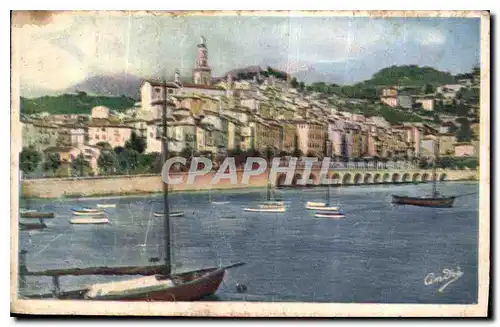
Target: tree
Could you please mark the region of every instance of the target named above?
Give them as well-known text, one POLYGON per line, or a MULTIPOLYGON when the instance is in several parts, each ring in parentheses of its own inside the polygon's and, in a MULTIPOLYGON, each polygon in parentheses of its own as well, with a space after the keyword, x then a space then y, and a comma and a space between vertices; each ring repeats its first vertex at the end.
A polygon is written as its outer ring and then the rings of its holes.
POLYGON ((43 164, 43 170, 47 172, 56 172, 59 168, 61 166, 61 162, 60 157, 58 153, 47 153, 43 164))
POLYGON ((27 174, 32 172, 35 171, 39 164, 41 160, 41 154, 33 148, 29 147, 25 147, 20 154, 19 159, 20 168, 23 172, 27 174))
POLYGON ((269 147, 269 145, 266 149, 265 154, 267 159, 269 160, 276 156, 276 152, 274 147, 269 147))
POLYGON ((113 151, 118 155, 119 155, 124 152, 125 148, 120 146, 118 146, 114 148, 113 151))
POLYGON ((473 135, 470 123, 467 118, 463 118, 459 120, 456 121, 460 121, 460 128, 456 131, 456 135, 457 141, 462 142, 472 141, 471 140, 473 135))
POLYGON ((98 147, 102 150, 111 150, 112 148, 112 147, 109 142, 104 141, 100 141, 102 142, 99 142, 95 145, 98 147))
POLYGON ((128 174, 135 171, 138 167, 139 163, 139 159, 140 153, 134 149, 130 149, 126 148, 118 156, 118 164, 119 172, 128 174))
POLYGON ((116 172, 118 165, 118 161, 116 153, 109 151, 103 151, 99 157, 97 161, 97 162, 99 169, 101 175, 107 175, 116 172))
POLYGON ((429 94, 434 93, 434 89, 432 85, 430 84, 426 84, 423 88, 423 93, 425 94, 429 94))
POLYGON ((301 81, 299 84, 299 89, 302 93, 304 91, 305 87, 305 83, 301 81))
POLYGON ((145 151, 146 147, 146 141, 144 137, 140 136, 137 135, 135 131, 133 131, 130 138, 125 144, 125 148, 134 150, 138 152, 138 153, 142 153, 145 151))
POLYGON ((290 84, 291 84, 292 88, 297 88, 299 84, 296 78, 297 77, 293 77, 290 84))
POLYGON ((92 169, 90 163, 86 160, 85 160, 84 156, 80 154, 71 162, 71 167, 74 175, 79 176, 87 176, 91 174, 92 173, 92 169))
POLYGON ((344 162, 345 163, 349 162, 348 161, 348 156, 349 158, 348 151, 346 135, 342 135, 341 144, 341 155, 344 162))

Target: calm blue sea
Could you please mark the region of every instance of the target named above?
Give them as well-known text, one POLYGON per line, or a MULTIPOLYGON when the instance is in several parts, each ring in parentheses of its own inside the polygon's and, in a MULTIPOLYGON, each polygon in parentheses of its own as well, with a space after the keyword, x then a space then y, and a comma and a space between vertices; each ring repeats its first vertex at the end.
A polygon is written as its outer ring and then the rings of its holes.
MULTIPOLYGON (((331 201, 341 205, 346 215, 344 220, 317 218, 304 207, 306 201, 324 200, 326 188, 276 190, 277 196, 287 201, 287 211, 281 214, 247 213, 241 209, 265 198, 266 190, 238 191, 216 191, 200 193, 173 194, 169 197, 172 210, 184 210, 185 217, 172 218, 173 254, 177 272, 245 261, 246 265, 229 271, 213 300, 232 301, 283 301, 381 303, 476 303, 478 284, 478 194, 457 198, 454 208, 442 209, 411 207, 392 207, 390 194, 421 195, 428 194, 432 188, 430 184, 414 185, 363 186, 331 188, 331 201), (425 285, 424 280, 429 273, 441 275, 443 269, 457 269, 458 266, 464 275, 440 292, 436 291, 443 284, 425 285), (247 285, 247 293, 237 293, 236 283, 247 285)), ((20 249, 28 250, 27 261, 29 270, 94 266, 147 265, 150 257, 158 257, 163 233, 163 219, 153 216, 153 211, 162 210, 161 194, 153 196, 49 200, 22 200, 21 207, 56 212, 56 217, 48 222, 48 228, 42 231, 20 232, 20 249), (76 206, 94 206, 98 203, 117 203, 116 209, 106 209, 111 223, 107 225, 69 225, 70 209, 76 206)), ((478 182, 457 183, 450 182, 440 185, 440 191, 447 195, 478 192, 478 182)), ((51 291, 51 278, 28 277, 26 288, 19 291, 23 294, 51 291)), ((62 277, 61 289, 74 289, 85 284, 112 279, 108 277, 89 276, 85 277, 62 277)))

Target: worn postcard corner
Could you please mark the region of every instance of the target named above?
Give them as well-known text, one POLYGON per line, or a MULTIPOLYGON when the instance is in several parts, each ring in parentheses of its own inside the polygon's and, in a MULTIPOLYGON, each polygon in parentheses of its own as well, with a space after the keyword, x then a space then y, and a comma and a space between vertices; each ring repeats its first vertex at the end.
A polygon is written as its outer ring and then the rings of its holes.
POLYGON ((13 11, 11 17, 12 47, 11 106, 11 312, 21 314, 274 317, 482 317, 488 316, 490 249, 490 20, 488 11, 291 11, 154 12, 150 11, 13 11))

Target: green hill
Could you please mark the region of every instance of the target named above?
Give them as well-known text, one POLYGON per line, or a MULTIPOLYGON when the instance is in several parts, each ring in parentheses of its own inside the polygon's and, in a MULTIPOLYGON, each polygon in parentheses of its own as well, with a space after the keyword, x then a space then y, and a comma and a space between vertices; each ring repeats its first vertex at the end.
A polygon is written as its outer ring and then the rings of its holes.
POLYGON ((427 84, 433 85, 448 84, 456 82, 456 78, 450 73, 440 71, 430 67, 422 67, 415 65, 408 65, 404 66, 393 66, 382 69, 373 75, 371 79, 358 84, 361 86, 387 86, 391 85, 408 86, 423 86, 427 84))
POLYGON ((51 114, 90 114, 93 107, 98 106, 105 106, 112 110, 121 111, 133 107, 136 100, 126 96, 118 97, 96 96, 89 96, 85 94, 65 94, 58 96, 45 96, 37 98, 25 98, 21 97, 20 105, 22 114, 32 114, 44 112, 47 112, 51 114))

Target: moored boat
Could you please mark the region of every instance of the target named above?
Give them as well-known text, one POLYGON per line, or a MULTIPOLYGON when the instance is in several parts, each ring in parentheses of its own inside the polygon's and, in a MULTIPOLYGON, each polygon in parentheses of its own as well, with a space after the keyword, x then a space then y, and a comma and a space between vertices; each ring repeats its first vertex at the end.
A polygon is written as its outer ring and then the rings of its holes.
POLYGON ((46 224, 42 222, 38 223, 27 223, 19 222, 19 228, 21 231, 34 230, 38 230, 46 228, 47 226, 46 224))
POLYGON ((84 216, 91 215, 95 215, 104 214, 105 210, 100 208, 99 209, 89 208, 71 208, 73 215, 84 216))
MULTIPOLYGON (((177 217, 184 216, 184 212, 180 211, 170 211, 169 213, 169 217, 177 217)), ((154 215, 156 217, 162 217, 164 216, 164 212, 155 212, 154 215)))
POLYGON ((340 219, 345 218, 345 214, 343 212, 339 211, 337 212, 317 212, 315 213, 315 217, 323 218, 340 219))
POLYGON ((278 205, 280 204, 275 205, 271 204, 261 204, 254 207, 246 208, 242 209, 247 212, 257 212, 276 213, 281 213, 286 211, 286 207, 283 205, 278 205))
POLYGON ((437 185, 436 162, 439 155, 439 142, 440 144, 439 137, 435 143, 434 150, 433 165, 432 169, 433 175, 432 180, 433 186, 431 196, 423 197, 414 197, 408 196, 392 195, 392 203, 399 205, 409 205, 425 207, 442 208, 449 208, 453 207, 454 201, 457 196, 442 196, 437 190, 437 185))
POLYGON ((34 219, 42 218, 46 219, 50 218, 54 218, 55 214, 52 212, 43 212, 32 211, 28 212, 20 213, 20 217, 23 218, 36 218, 34 219))
POLYGON ((413 197, 392 195, 393 200, 392 203, 402 205, 409 205, 429 207, 444 208, 448 208, 453 207, 453 204, 456 197, 455 196, 445 197, 436 196, 436 195, 428 197, 413 197))
POLYGON ((23 214, 26 213, 30 213, 35 212, 37 211, 33 209, 29 209, 21 208, 19 209, 19 213, 23 214))
POLYGON ((305 206, 306 209, 311 210, 332 211, 338 211, 340 210, 340 206, 331 206, 330 203, 330 187, 328 184, 326 191, 325 198, 325 202, 320 202, 308 201, 305 206))
POLYGON ((96 207, 99 208, 116 208, 116 204, 97 204, 96 207))
POLYGON ((333 211, 337 211, 341 209, 340 208, 339 206, 327 206, 327 204, 322 202, 307 202, 306 205, 306 209, 311 210, 333 211))
POLYGON ((109 221, 107 217, 103 216, 98 216, 94 217, 81 217, 71 218, 70 221, 71 224, 105 224, 109 223, 109 221))

